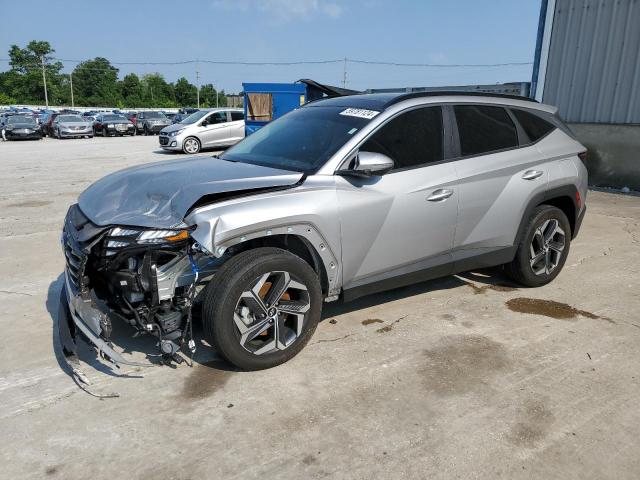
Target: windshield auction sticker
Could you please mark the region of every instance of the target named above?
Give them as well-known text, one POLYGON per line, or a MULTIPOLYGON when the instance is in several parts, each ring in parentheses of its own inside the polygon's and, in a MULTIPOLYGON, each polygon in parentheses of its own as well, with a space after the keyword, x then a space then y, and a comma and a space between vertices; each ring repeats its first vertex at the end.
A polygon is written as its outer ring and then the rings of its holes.
POLYGON ((340 111, 340 115, 369 119, 373 118, 381 112, 376 111, 363 109, 353 108, 348 108, 341 112, 340 111))

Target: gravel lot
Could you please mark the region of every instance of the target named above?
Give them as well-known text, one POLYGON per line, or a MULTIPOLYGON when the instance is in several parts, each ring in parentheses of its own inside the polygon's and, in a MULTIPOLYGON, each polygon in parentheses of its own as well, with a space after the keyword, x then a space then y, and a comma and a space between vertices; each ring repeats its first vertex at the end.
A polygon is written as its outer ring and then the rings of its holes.
MULTIPOLYGON (((590 191, 589 208, 580 236, 572 245, 566 268, 555 282, 541 289, 516 289, 495 271, 464 274, 369 297, 348 305, 329 305, 312 342, 295 360, 269 371, 249 373, 233 371, 206 348, 199 348, 194 367, 110 370, 88 347, 81 351, 85 369, 98 391, 120 393, 119 399, 98 400, 79 390, 61 367, 55 352, 57 311, 63 261, 59 245, 61 223, 67 207, 88 184, 109 172, 132 165, 178 157, 158 150, 155 136, 106 139, 0 143, 0 329, 0 439, 0 478, 161 478, 165 479, 226 478, 509 478, 630 478, 640 478, 640 275, 640 198, 590 191)), ((151 339, 130 339, 130 329, 117 328, 116 344, 139 358, 154 350, 151 339)))

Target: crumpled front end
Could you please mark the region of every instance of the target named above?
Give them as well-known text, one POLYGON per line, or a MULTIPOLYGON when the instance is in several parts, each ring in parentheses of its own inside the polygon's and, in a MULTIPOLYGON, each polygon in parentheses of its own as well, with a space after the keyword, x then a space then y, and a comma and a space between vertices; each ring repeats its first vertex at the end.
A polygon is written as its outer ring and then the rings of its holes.
POLYGON ((196 347, 191 337, 191 310, 198 288, 214 274, 222 260, 211 257, 197 248, 197 244, 190 238, 188 229, 174 230, 154 230, 143 228, 95 225, 83 213, 77 205, 73 205, 67 213, 62 236, 62 246, 65 257, 65 286, 61 300, 60 337, 65 355, 70 358, 76 356, 76 340, 80 334, 98 349, 101 355, 116 364, 143 366, 152 365, 131 360, 116 352, 111 342, 113 322, 124 322, 133 327, 133 334, 149 334, 157 337, 158 353, 166 361, 181 361, 180 352, 189 349, 192 353, 196 347))

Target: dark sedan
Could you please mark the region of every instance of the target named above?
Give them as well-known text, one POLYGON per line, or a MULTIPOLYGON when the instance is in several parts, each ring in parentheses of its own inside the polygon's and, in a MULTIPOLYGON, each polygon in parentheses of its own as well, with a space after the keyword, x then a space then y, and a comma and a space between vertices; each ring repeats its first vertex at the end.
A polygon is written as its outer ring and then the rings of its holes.
POLYGON ((3 140, 10 140, 31 139, 40 140, 42 137, 42 130, 31 115, 13 115, 6 118, 5 122, 0 127, 3 140))
POLYGON ((110 136, 135 135, 135 126, 127 118, 122 115, 110 114, 101 114, 97 116, 93 126, 94 134, 99 135, 100 134, 105 137, 110 136))

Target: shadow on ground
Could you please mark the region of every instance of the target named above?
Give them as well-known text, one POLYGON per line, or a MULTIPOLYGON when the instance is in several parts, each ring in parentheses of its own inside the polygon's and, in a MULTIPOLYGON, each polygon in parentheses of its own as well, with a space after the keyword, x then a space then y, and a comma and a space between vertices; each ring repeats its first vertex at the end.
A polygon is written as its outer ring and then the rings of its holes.
MULTIPOLYGON (((451 289, 470 285, 474 290, 486 287, 473 286, 475 283, 508 289, 515 288, 515 285, 509 282, 498 269, 489 269, 476 272, 469 272, 459 275, 441 278, 366 296, 347 303, 341 301, 324 304, 321 321, 358 310, 380 305, 433 291, 451 289)), ((135 355, 141 352, 149 362, 162 366, 159 358, 156 339, 148 334, 133 338, 136 331, 130 326, 115 320, 111 336, 111 342, 126 355, 135 355)), ((203 367, 230 372, 239 371, 236 367, 219 358, 204 338, 202 327, 201 304, 197 303, 193 309, 194 327, 194 338, 198 347, 192 361, 203 367)), ((64 278, 62 274, 49 285, 46 306, 52 320, 52 342, 57 361, 62 370, 72 377, 72 371, 68 364, 62 351, 59 329, 60 325, 60 297, 64 282, 64 278)), ((115 366, 100 359, 97 350, 92 346, 78 338, 78 356, 81 361, 107 375, 120 378, 141 378, 140 375, 121 374, 115 366)))

